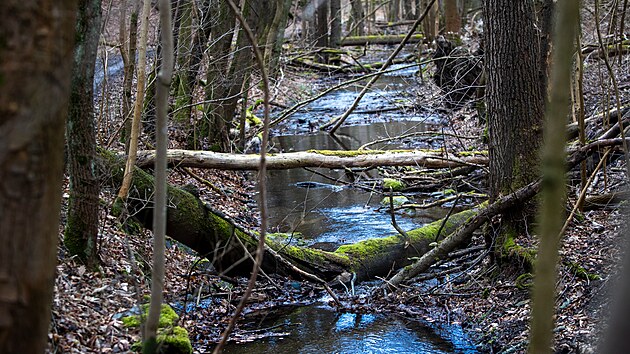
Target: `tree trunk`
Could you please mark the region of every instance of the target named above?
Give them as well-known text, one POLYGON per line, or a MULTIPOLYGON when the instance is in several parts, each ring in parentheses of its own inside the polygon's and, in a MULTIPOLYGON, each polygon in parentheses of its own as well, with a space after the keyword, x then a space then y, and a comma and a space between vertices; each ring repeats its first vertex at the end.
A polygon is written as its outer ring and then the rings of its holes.
POLYGON ((330 32, 330 47, 335 48, 339 48, 341 40, 342 17, 341 8, 341 0, 330 0, 331 25, 330 32))
MULTIPOLYGON (((435 39, 439 30, 439 21, 438 2, 435 2, 427 14, 423 22, 423 31, 427 42, 430 43, 435 39)), ((427 7, 431 0, 422 0, 423 6, 423 11, 427 7)))
POLYGON ((400 20, 400 0, 390 0, 389 4, 388 19, 389 22, 396 22, 400 20))
MULTIPOLYGON (((539 148, 541 144, 541 131, 544 102, 544 92, 539 75, 539 55, 538 36, 535 25, 533 3, 528 0, 484 0, 485 25, 484 34, 487 83, 486 94, 489 131, 490 184, 491 202, 501 195, 505 195, 532 182, 539 176, 539 148)), ((495 243, 498 257, 505 241, 516 236, 521 231, 525 229, 528 218, 532 215, 534 205, 523 205, 510 210, 503 214, 503 230, 495 243)))
POLYGON ((45 351, 50 321, 56 259, 63 170, 63 140, 69 95, 77 2, 72 0, 4 0, 0 9, 0 118, 0 353, 41 353, 45 351))
MULTIPOLYGON (((324 48, 329 46, 328 21, 328 6, 329 0, 323 0, 325 1, 320 1, 316 11, 316 43, 317 47, 324 48)), ((323 63, 327 63, 327 54, 324 52, 318 52, 318 61, 323 63)))
POLYGON ((120 50, 124 65, 123 69, 122 116, 125 120, 123 129, 121 139, 125 144, 125 151, 128 153, 131 134, 132 122, 131 116, 132 108, 132 92, 133 80, 136 64, 135 66, 137 38, 138 16, 139 3, 133 0, 132 10, 130 16, 129 34, 127 38, 125 35, 127 32, 125 24, 126 18, 126 10, 127 4, 125 0, 121 5, 121 13, 119 33, 120 50))
MULTIPOLYGON (((313 150, 315 151, 274 154, 267 157, 268 169, 287 169, 305 167, 340 168, 347 168, 381 166, 421 166, 429 168, 450 168, 471 165, 483 166, 487 164, 488 160, 484 152, 477 152, 449 153, 419 150, 403 152, 371 151, 341 151, 313 150)), ((215 168, 227 170, 257 170, 260 157, 256 154, 233 154, 183 150, 169 150, 167 156, 170 165, 182 167, 215 168)), ((141 167, 153 167, 155 156, 155 151, 140 151, 138 155, 137 165, 141 167)))
POLYGON ((193 46, 193 39, 194 33, 199 29, 194 29, 193 12, 195 7, 192 0, 180 0, 177 11, 178 20, 176 21, 179 25, 177 29, 177 63, 174 90, 174 108, 173 121, 187 148, 191 148, 195 145, 191 119, 192 111, 192 96, 195 86, 195 81, 196 75, 193 75, 193 58, 192 54, 193 46))
POLYGON ((94 95, 93 88, 94 74, 101 23, 101 0, 80 0, 76 31, 76 38, 69 110, 66 135, 68 152, 69 196, 67 218, 64 234, 64 244, 69 251, 71 255, 75 255, 92 269, 96 268, 98 264, 97 246, 98 224, 98 202, 100 186, 96 174, 94 163, 96 152, 96 138, 94 114, 94 95))
POLYGON ((223 117, 224 105, 222 101, 227 95, 229 83, 228 72, 233 32, 235 20, 227 4, 224 0, 212 0, 212 8, 215 12, 216 24, 212 29, 212 41, 215 43, 211 49, 208 59, 207 82, 205 94, 205 99, 209 102, 204 109, 207 119, 208 141, 210 150, 219 151, 225 146, 228 139, 228 129, 223 117))
POLYGON ((362 0, 349 0, 351 7, 350 17, 348 21, 348 28, 347 26, 348 31, 351 31, 351 35, 361 36, 365 35, 364 16, 365 16, 363 8, 362 0))
POLYGON ((445 0, 444 5, 445 29, 446 34, 456 37, 459 37, 459 33, 462 25, 461 21, 461 17, 458 4, 459 0, 445 0))
POLYGON ((270 76, 275 76, 278 70, 278 65, 284 41, 284 35, 286 24, 288 20, 289 11, 291 4, 291 0, 276 0, 276 4, 275 13, 271 24, 270 24, 267 36, 264 54, 265 62, 268 67, 270 76))
POLYGON ((134 111, 127 164, 125 168, 126 172, 117 196, 119 201, 125 201, 127 197, 131 183, 131 171, 135 164, 136 154, 139 142, 139 138, 141 125, 141 119, 143 108, 145 86, 146 74, 146 60, 147 40, 148 24, 150 12, 150 0, 143 0, 140 37, 140 41, 138 49, 138 69, 137 90, 136 101, 134 107, 134 111))

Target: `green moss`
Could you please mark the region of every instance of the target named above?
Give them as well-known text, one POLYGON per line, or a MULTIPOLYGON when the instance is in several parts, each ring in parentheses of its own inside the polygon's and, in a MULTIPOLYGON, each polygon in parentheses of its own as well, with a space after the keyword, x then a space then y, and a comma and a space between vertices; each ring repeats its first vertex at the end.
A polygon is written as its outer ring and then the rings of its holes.
POLYGON ((515 233, 507 231, 504 237, 505 237, 503 244, 501 258, 508 258, 515 257, 518 259, 519 263, 524 265, 525 269, 533 269, 535 264, 536 250, 523 247, 517 244, 515 240, 515 233))
POLYGON ((387 152, 380 150, 353 151, 337 150, 308 150, 307 152, 320 154, 326 156, 349 157, 354 157, 364 155, 372 155, 383 154, 387 152))
POLYGON ((488 156, 488 151, 482 150, 478 150, 474 151, 460 151, 454 154, 457 156, 463 157, 480 156, 488 156))
POLYGON ((389 207, 390 205, 390 199, 392 199, 392 204, 393 202, 394 207, 398 207, 404 205, 404 204, 409 202, 408 198, 404 196, 395 196, 391 197, 387 196, 389 197, 385 197, 381 200, 380 204, 385 207, 389 207))
POLYGON ((517 277, 515 281, 515 285, 518 289, 523 290, 531 288, 533 285, 533 277, 531 273, 524 273, 517 277))
POLYGON ((324 264, 329 261, 344 265, 350 265, 348 256, 344 254, 339 254, 336 252, 329 252, 312 248, 301 247, 290 245, 283 245, 275 243, 270 243, 270 245, 275 251, 280 251, 291 258, 315 264, 324 264))
POLYGON ((386 249, 400 244, 401 242, 399 237, 395 236, 385 237, 386 238, 370 239, 353 244, 340 246, 334 253, 341 254, 352 255, 361 259, 366 259, 375 256, 381 256, 386 249))
POLYGON ((192 353, 192 346, 186 330, 179 326, 171 328, 158 330, 158 334, 155 342, 145 342, 142 348, 143 352, 149 353, 172 354, 187 354, 192 353))
POLYGON ((402 190, 405 186, 404 182, 401 181, 396 179, 388 178, 384 178, 382 184, 383 182, 383 190, 388 191, 398 191, 402 190))
POLYGON ((597 274, 588 272, 586 269, 581 266, 576 262, 564 262, 564 265, 568 267, 570 272, 579 278, 585 280, 598 280, 602 278, 597 274))
MULTIPOLYGON (((162 304, 161 309, 158 326, 161 328, 171 327, 177 324, 179 317, 172 308, 172 307, 167 304, 162 304)), ((142 322, 141 315, 130 315, 122 318, 123 325, 126 327, 131 328, 139 327, 142 322)), ((145 317, 148 315, 149 303, 141 305, 142 312, 142 316, 145 317)))

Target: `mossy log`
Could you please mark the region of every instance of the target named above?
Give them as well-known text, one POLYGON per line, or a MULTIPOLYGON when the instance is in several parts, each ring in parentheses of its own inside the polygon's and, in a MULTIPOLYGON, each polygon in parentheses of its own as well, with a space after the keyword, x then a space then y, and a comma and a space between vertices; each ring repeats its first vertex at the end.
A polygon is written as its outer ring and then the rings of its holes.
MULTIPOLYGON (((376 166, 418 166, 430 168, 449 168, 473 165, 478 166, 487 165, 488 161, 487 152, 483 151, 471 152, 472 151, 450 153, 439 150, 409 150, 393 151, 371 150, 339 151, 321 150, 309 150, 311 151, 276 154, 268 154, 266 158, 268 170, 307 167, 336 168, 371 167, 376 166)), ((178 150, 168 150, 167 155, 170 166, 205 168, 212 168, 228 170, 257 170, 260 162, 260 156, 256 154, 241 155, 206 151, 178 150)), ((138 151, 137 165, 141 167, 149 167, 154 165, 155 151, 138 151)))
MULTIPOLYGON (((358 281, 384 275, 394 269, 410 264, 412 257, 418 257, 429 251, 443 222, 439 220, 420 228, 407 232, 407 238, 397 234, 386 237, 371 239, 340 247, 332 253, 318 249, 288 245, 283 242, 286 237, 268 237, 267 244, 274 252, 302 270, 315 275, 327 281, 333 281, 343 273, 356 273, 358 281)), ((244 246, 252 255, 256 249, 257 242, 255 233, 241 228, 185 190, 169 186, 168 191, 167 235, 191 248, 213 262, 217 270, 243 274, 249 274, 252 264, 245 252, 244 246)), ((152 228, 152 202, 150 198, 154 190, 153 176, 136 167, 133 178, 133 186, 128 203, 129 212, 136 217, 147 228, 152 228)), ((108 182, 116 186, 121 182, 124 169, 124 160, 113 153, 101 150, 102 163, 104 170, 110 171, 111 178, 108 182)), ((472 209, 452 215, 441 230, 439 239, 453 231, 468 219, 475 215, 476 210, 472 209)), ((292 269, 268 252, 262 266, 265 271, 289 274, 296 274, 292 269)))

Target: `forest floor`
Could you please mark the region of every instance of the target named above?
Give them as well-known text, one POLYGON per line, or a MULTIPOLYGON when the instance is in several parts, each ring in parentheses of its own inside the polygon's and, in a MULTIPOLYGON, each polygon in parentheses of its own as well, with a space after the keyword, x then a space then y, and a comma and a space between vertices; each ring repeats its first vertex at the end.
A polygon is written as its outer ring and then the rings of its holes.
MULTIPOLYGON (((150 232, 141 229, 131 236, 120 230, 121 221, 109 213, 116 191, 104 187, 101 195, 99 249, 102 264, 99 272, 90 272, 75 259, 68 256, 61 243, 67 200, 65 193, 59 233, 59 258, 52 314, 53 320, 49 337, 49 352, 79 353, 129 352, 132 344, 140 339, 139 330, 124 328, 121 318, 129 314, 149 294, 152 239, 150 232)), ((479 352, 524 352, 527 348, 530 308, 530 287, 517 285, 518 272, 498 271, 488 257, 467 258, 463 256, 442 264, 443 269, 462 263, 464 270, 454 275, 413 282, 393 292, 354 296, 339 291, 344 311, 387 313, 430 323, 460 323, 477 345, 479 352)), ((562 240, 556 303, 555 351, 563 353, 594 353, 606 317, 622 247, 621 222, 625 219, 616 207, 586 211, 571 223, 562 240), (573 265, 577 265, 586 271, 578 273, 573 265)), ((196 352, 208 352, 218 340, 243 292, 248 279, 220 277, 215 274, 185 247, 172 241, 166 251, 165 301, 172 304, 180 316, 180 324, 188 330, 196 352), (200 306, 181 306, 185 299, 200 306)), ((265 316, 280 316, 285 310, 321 299, 324 291, 317 285, 269 274, 261 277, 242 319, 231 337, 233 342, 245 342, 265 337, 286 335, 282 330, 256 331, 247 325, 265 316)), ((200 193, 200 197, 246 227, 255 228, 258 222, 254 201, 255 187, 252 176, 244 172, 192 170, 197 178, 182 170, 172 170, 170 180, 177 185, 195 184, 200 193)), ((450 115, 449 124, 462 135, 483 136, 483 129, 469 106, 450 115)), ((608 167, 605 178, 601 171, 590 189, 593 194, 608 192, 624 184, 623 165, 618 160, 608 167)), ((586 72, 586 100, 587 116, 599 112, 604 90, 594 66, 586 72)), ((305 77, 286 67, 290 81, 281 83, 285 92, 303 92, 317 76, 305 77)), ((620 87, 624 87, 622 102, 629 102, 630 71, 619 70, 620 87)), ((568 209, 575 203, 578 183, 569 183, 568 209)), ((521 245, 535 247, 535 231, 519 239, 521 245)), ((485 245, 483 235, 476 234, 468 247, 485 245)), ((484 147, 480 140, 476 140, 474 148, 484 147)))

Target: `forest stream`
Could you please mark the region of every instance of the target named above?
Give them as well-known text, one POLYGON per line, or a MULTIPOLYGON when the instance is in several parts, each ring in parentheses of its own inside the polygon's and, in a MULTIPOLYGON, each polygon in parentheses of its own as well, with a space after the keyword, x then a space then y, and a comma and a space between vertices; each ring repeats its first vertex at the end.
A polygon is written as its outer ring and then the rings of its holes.
MULTIPOLYGON (((326 304, 326 297, 318 303, 296 308, 261 322, 249 324, 255 328, 279 328, 285 335, 274 336, 248 344, 231 344, 226 347, 225 353, 418 353, 473 353, 477 350, 458 324, 421 322, 407 318, 397 318, 371 314, 358 314, 338 312, 326 304)), ((395 233, 390 214, 379 208, 383 195, 352 187, 352 181, 347 179, 343 170, 318 170, 319 174, 303 169, 269 171, 268 179, 270 232, 295 232, 296 238, 289 241, 297 244, 332 250, 341 245, 395 233)), ((321 122, 340 114, 351 104, 360 88, 338 90, 310 104, 277 129, 272 140, 272 148, 284 151, 305 151, 310 149, 351 150, 377 139, 436 129, 440 124, 440 117, 432 114, 405 113, 395 107, 413 104, 407 90, 415 85, 415 68, 402 70, 382 77, 349 118, 350 125, 342 126, 334 136, 324 132, 303 133, 309 122, 321 122)), ((420 211, 397 214, 397 222, 402 229, 409 230, 445 216, 449 208, 436 207, 420 211)), ((409 142, 394 141, 371 146, 372 149, 395 149, 409 147, 409 142)), ((363 284, 357 287, 357 297, 369 292, 370 284, 363 284)))

